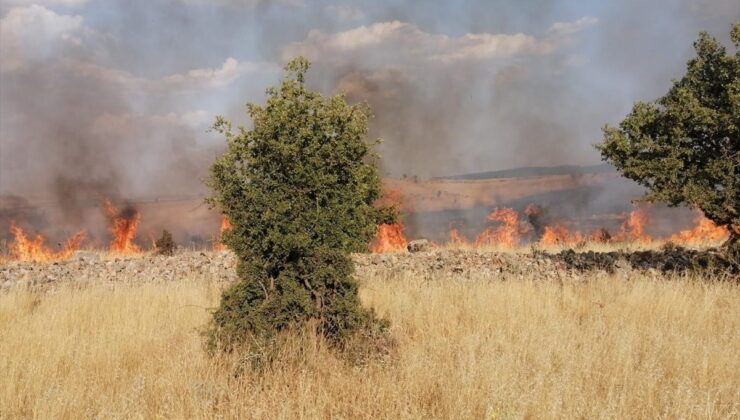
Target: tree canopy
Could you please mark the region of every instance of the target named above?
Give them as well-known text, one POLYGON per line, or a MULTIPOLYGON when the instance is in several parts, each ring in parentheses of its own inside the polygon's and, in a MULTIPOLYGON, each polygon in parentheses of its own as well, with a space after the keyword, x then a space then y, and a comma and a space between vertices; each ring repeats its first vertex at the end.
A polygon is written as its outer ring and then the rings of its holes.
POLYGON ((279 86, 268 89, 266 105, 248 104, 248 112, 254 122, 251 130, 240 127, 234 132, 230 122, 219 116, 213 128, 225 136, 228 150, 213 164, 208 182, 215 192, 210 201, 227 216, 233 227, 224 234, 223 241, 237 254, 240 282, 225 292, 220 307, 215 311, 210 344, 227 348, 252 340, 259 340, 298 323, 317 319, 320 332, 333 342, 340 342, 355 332, 382 329, 383 325, 372 313, 360 306, 349 253, 366 250, 380 223, 391 213, 373 206, 381 194, 381 181, 376 168, 377 156, 373 151, 373 144, 365 142, 371 110, 364 104, 349 105, 342 95, 327 97, 307 89, 304 78, 311 64, 301 56, 287 64, 285 77, 279 86))
POLYGON ((604 159, 615 166, 622 174, 647 188, 645 199, 649 201, 662 201, 674 207, 683 204, 699 209, 711 220, 730 229, 734 242, 740 233, 740 24, 734 24, 731 34, 736 53, 730 54, 721 43, 706 33, 701 33, 694 45, 697 54, 687 64, 686 74, 674 83, 666 95, 651 103, 637 102, 627 117, 616 127, 605 126, 603 143, 596 146, 604 159))

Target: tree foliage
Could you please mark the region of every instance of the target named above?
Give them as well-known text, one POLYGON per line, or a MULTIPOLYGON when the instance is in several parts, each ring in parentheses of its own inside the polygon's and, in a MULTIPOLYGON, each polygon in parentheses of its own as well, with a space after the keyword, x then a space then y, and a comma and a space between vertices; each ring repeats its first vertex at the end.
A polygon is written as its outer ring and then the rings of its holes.
POLYGON ((702 33, 694 44, 697 55, 688 62, 686 74, 674 83, 666 95, 651 103, 637 102, 627 117, 616 127, 605 126, 603 143, 597 146, 605 160, 613 164, 622 174, 647 188, 646 200, 661 201, 673 206, 684 204, 700 209, 711 220, 730 229, 735 241, 740 229, 740 24, 735 24, 730 35, 735 45, 735 54, 730 54, 724 46, 706 33, 702 33))
POLYGON ((217 118, 213 129, 225 135, 228 150, 213 163, 208 183, 215 192, 210 201, 228 217, 233 227, 224 233, 223 242, 237 254, 240 281, 223 294, 220 306, 215 312, 210 333, 210 346, 231 349, 235 346, 259 344, 281 330, 312 321, 330 342, 340 344, 355 334, 376 334, 386 327, 372 312, 361 307, 356 282, 352 277, 353 267, 349 253, 365 250, 387 212, 372 205, 381 196, 381 181, 376 168, 377 155, 373 151, 373 145, 365 142, 370 111, 366 105, 349 105, 342 95, 325 97, 306 88, 305 75, 311 64, 300 56, 285 67, 286 75, 279 86, 268 89, 266 105, 248 104, 248 112, 253 122, 251 131, 241 127, 234 131, 230 122, 221 117, 217 118))

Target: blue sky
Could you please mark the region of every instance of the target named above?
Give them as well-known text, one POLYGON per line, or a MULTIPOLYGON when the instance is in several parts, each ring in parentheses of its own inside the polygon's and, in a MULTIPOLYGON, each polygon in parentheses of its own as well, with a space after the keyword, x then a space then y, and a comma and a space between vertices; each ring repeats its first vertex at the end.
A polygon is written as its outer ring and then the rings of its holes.
POLYGON ((281 65, 294 54, 306 55, 315 63, 308 82, 326 93, 344 92, 353 101, 368 101, 375 110, 370 135, 383 138, 383 171, 388 175, 414 174, 430 176, 538 165, 593 164, 600 160, 590 145, 600 140, 600 126, 618 122, 636 100, 651 100, 665 91, 673 78, 680 77, 698 31, 707 30, 727 43, 730 23, 740 20, 740 3, 735 0, 590 1, 402 0, 358 1, 316 0, 5 0, 0 7, 0 192, 59 191, 59 184, 83 184, 94 190, 110 190, 132 195, 197 190, 208 165, 223 143, 206 130, 215 115, 222 114, 248 125, 243 104, 263 100, 265 88, 279 80, 281 65))

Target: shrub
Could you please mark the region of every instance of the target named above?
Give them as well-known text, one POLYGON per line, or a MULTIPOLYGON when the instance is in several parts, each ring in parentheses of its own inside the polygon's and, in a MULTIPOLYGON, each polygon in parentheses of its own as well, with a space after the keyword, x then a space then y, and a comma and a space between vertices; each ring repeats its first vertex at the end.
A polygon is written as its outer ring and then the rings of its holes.
POLYGON ((220 116, 213 127, 227 139, 227 150, 212 166, 208 183, 215 192, 209 201, 226 215, 234 226, 223 234, 223 242, 237 254, 239 282, 224 292, 220 306, 215 312, 208 336, 209 348, 228 350, 245 345, 253 350, 267 346, 279 331, 314 324, 319 333, 334 345, 341 347, 361 336, 383 335, 387 325, 360 304, 350 253, 366 250, 380 223, 394 218, 393 212, 372 206, 382 192, 372 144, 365 143, 369 110, 366 105, 349 105, 343 96, 326 97, 305 88, 305 75, 310 63, 299 57, 286 66, 286 76, 279 86, 269 89, 266 105, 248 104, 248 111, 253 121, 253 129, 232 131, 231 123, 220 116))
POLYGON ((173 255, 176 248, 176 245, 171 234, 168 230, 163 230, 160 238, 156 240, 155 244, 157 254, 162 255, 166 255, 168 256, 173 255))

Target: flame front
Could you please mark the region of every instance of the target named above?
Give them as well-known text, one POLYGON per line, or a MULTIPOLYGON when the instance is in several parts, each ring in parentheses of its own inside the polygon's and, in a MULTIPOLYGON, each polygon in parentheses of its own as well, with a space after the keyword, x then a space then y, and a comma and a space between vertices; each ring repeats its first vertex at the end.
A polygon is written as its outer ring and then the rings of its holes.
POLYGON ((218 238, 213 243, 213 250, 220 251, 226 249, 226 245, 222 241, 223 236, 224 232, 232 228, 233 226, 227 216, 222 216, 218 238))
POLYGON ((620 228, 620 232, 613 237, 614 241, 619 242, 634 242, 646 244, 652 242, 652 238, 645 232, 645 227, 649 220, 648 207, 642 206, 632 211, 620 228))
POLYGON ((590 241, 603 244, 611 241, 612 237, 610 233, 607 229, 602 227, 595 230, 590 233, 589 237, 590 241))
POLYGON ((449 237, 449 244, 456 246, 464 246, 468 245, 467 239, 460 233, 458 229, 454 228, 451 228, 448 233, 449 237))
POLYGON ((579 243, 585 240, 584 236, 579 232, 571 233, 565 225, 561 224, 553 224, 545 227, 539 242, 544 245, 570 245, 579 243))
POLYGON ((514 210, 510 208, 499 208, 491 212, 487 218, 489 221, 498 222, 499 226, 487 228, 479 234, 475 241, 475 246, 496 245, 507 247, 515 247, 519 245, 522 235, 528 233, 529 227, 522 227, 519 221, 519 214, 514 210))
POLYGON ((122 254, 131 254, 141 252, 141 249, 134 242, 140 221, 140 213, 132 208, 128 209, 125 213, 121 211, 112 204, 109 199, 104 202, 105 213, 109 219, 109 231, 112 237, 109 247, 110 252, 122 254))
POLYGON ((702 215, 699 215, 696 220, 696 226, 691 229, 683 230, 673 235, 669 239, 669 241, 681 244, 704 244, 712 242, 717 242, 726 240, 729 236, 729 230, 724 227, 718 226, 713 222, 702 215))
POLYGON ((407 249, 408 242, 403 232, 404 228, 403 224, 399 222, 392 224, 382 224, 378 226, 378 231, 370 247, 371 252, 377 253, 390 252, 396 252, 403 251, 407 249))
POLYGON ((43 235, 38 234, 31 240, 21 228, 12 222, 10 229, 14 239, 9 248, 10 259, 22 261, 45 262, 61 261, 70 258, 75 251, 79 249, 81 244, 85 237, 85 233, 82 231, 77 233, 68 239, 65 245, 58 251, 54 251, 45 246, 46 239, 43 235))

